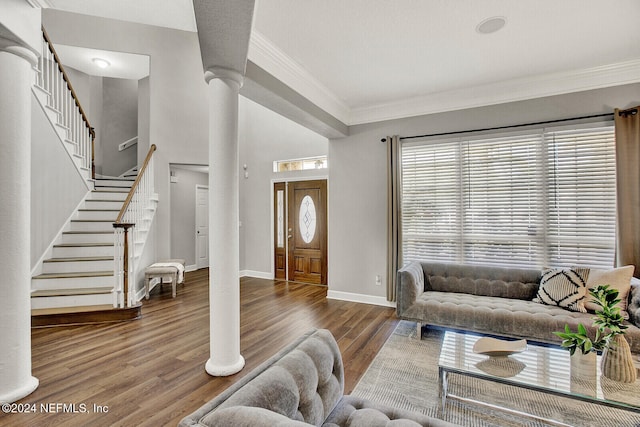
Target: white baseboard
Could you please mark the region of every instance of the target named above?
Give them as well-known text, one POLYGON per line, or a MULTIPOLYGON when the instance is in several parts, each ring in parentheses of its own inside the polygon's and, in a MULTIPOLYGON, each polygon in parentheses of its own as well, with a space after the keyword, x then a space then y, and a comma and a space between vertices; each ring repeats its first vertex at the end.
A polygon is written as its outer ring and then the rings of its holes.
POLYGON ((194 265, 187 265, 185 268, 185 272, 190 272, 198 270, 198 268, 196 264, 192 264, 194 265))
POLYGON ((274 277, 273 273, 269 272, 264 272, 249 270, 242 270, 238 273, 240 277, 251 277, 256 278, 267 279, 271 280, 275 278, 274 277))
POLYGON ((362 303, 395 308, 397 303, 393 302, 387 301, 385 297, 381 297, 362 294, 351 293, 347 292, 337 291, 328 290, 327 295, 327 299, 332 299, 345 301, 362 303))

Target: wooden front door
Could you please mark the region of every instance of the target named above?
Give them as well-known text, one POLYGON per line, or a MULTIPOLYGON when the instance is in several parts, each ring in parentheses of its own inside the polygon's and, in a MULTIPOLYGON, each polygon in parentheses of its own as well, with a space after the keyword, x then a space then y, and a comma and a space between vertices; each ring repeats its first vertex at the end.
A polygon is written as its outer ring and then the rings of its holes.
POLYGON ((327 264, 327 196, 326 180, 288 182, 288 221, 287 226, 288 236, 288 280, 316 284, 326 284, 327 264))
POLYGON ((327 281, 327 189, 326 180, 314 180, 284 183, 274 183, 274 274, 275 278, 299 282, 325 285, 327 281))

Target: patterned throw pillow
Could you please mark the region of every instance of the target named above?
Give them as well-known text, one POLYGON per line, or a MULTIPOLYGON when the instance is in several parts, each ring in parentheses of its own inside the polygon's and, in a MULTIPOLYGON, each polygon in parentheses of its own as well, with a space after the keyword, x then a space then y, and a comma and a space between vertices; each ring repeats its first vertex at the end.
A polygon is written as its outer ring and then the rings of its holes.
POLYGON ((587 294, 587 289, 586 285, 589 272, 589 268, 567 268, 563 269, 547 269, 543 271, 542 277, 537 295, 532 301, 544 304, 558 306, 574 311, 587 313, 587 311, 584 305, 584 298, 587 294))

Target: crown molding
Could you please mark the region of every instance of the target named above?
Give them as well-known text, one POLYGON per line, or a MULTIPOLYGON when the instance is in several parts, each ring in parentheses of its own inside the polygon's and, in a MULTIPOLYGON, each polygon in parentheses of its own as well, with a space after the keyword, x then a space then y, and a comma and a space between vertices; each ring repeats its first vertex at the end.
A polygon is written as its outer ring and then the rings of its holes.
POLYGON ((43 9, 52 7, 50 0, 26 0, 32 7, 37 8, 41 8, 43 9))
POLYGON ((251 34, 248 59, 257 65, 325 111, 344 123, 348 121, 350 114, 350 109, 339 97, 320 82, 290 57, 283 52, 269 40, 260 33, 254 29, 251 34))
POLYGON ((325 111, 349 126, 486 106, 596 89, 640 82, 640 59, 594 67, 520 78, 422 95, 410 98, 363 107, 351 108, 334 93, 316 79, 306 70, 261 34, 254 30, 251 36, 248 58, 257 65, 325 111))
POLYGON ((589 90, 640 82, 640 59, 578 70, 541 75, 440 92, 422 96, 367 107, 352 109, 348 125, 362 124, 472 108, 589 90))

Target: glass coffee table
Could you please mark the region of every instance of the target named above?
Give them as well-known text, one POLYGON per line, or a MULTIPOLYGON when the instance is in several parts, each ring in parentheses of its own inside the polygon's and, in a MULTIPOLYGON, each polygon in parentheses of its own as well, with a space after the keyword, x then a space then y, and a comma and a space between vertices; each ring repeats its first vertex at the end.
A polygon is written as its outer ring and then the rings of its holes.
POLYGON ((559 347, 538 345, 528 343, 526 351, 505 357, 491 357, 473 352, 473 346, 482 335, 446 331, 444 336, 438 364, 439 374, 440 411, 443 415, 447 398, 489 407, 517 415, 540 420, 549 423, 563 426, 567 424, 519 411, 448 393, 448 375, 452 373, 522 388, 566 397, 640 413, 640 379, 633 384, 624 384, 601 378, 600 369, 600 355, 598 355, 592 372, 571 373, 571 359, 568 351, 559 347))

